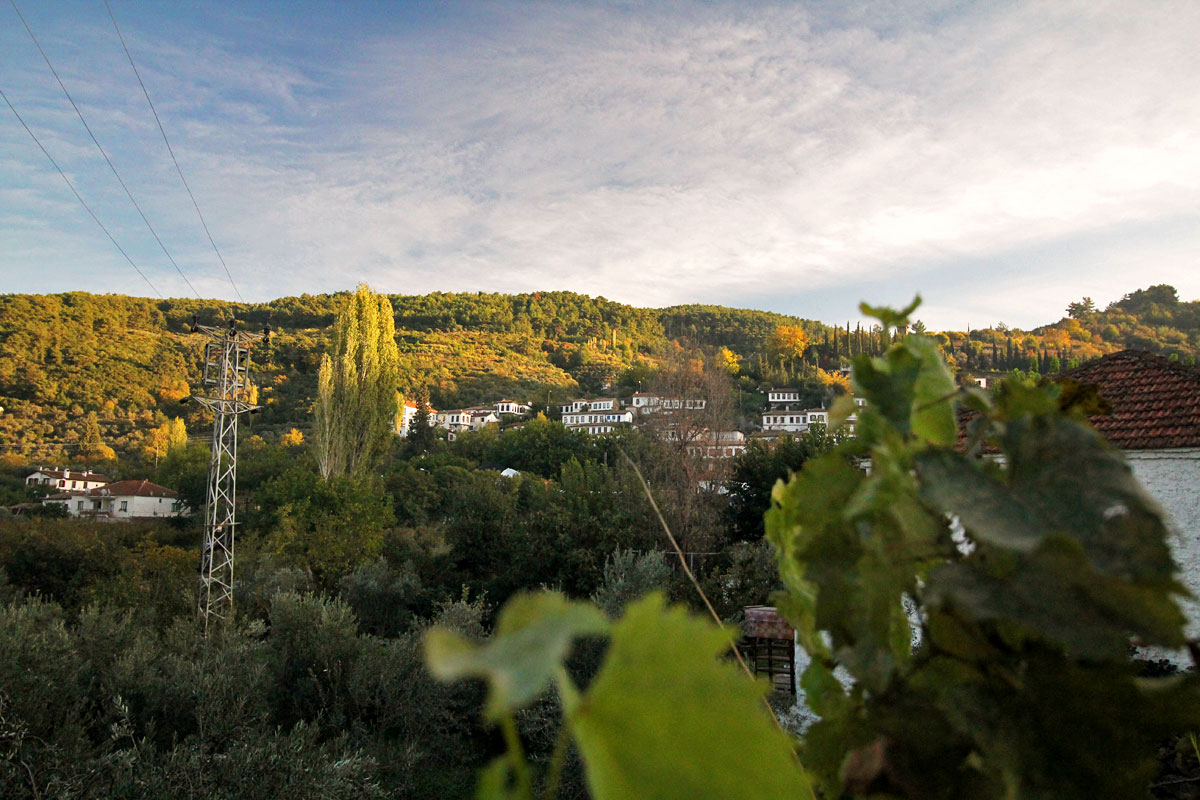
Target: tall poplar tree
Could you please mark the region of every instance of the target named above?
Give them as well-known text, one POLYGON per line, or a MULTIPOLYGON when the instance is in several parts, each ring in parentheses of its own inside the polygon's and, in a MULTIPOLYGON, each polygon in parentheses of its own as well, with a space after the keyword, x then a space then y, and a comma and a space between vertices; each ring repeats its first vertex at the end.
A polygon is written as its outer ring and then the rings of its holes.
POLYGON ((360 284, 337 317, 332 352, 323 356, 318 378, 318 391, 314 409, 314 445, 321 473, 327 480, 334 476, 360 474, 374 467, 385 452, 395 428, 396 415, 400 412, 398 391, 399 357, 395 339, 394 313, 388 297, 373 292, 366 284, 360 284))

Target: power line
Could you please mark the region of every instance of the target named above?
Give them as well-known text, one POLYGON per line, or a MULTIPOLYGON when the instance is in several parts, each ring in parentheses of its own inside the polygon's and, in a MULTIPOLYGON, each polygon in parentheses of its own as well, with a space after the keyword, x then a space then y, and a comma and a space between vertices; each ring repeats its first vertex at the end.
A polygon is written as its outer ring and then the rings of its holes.
POLYGON ((221 253, 218 248, 204 218, 197 202, 177 160, 159 117, 117 23, 109 2, 105 0, 106 7, 130 64, 146 98, 166 146, 183 184, 194 206, 203 228, 238 298, 244 303, 245 301, 240 292, 221 253))
POLYGON ((187 286, 198 299, 202 299, 199 294, 171 255, 130 191, 106 152, 98 141, 72 97, 16 4, 15 0, 9 0, 11 4, 62 90, 72 106, 84 127, 133 205, 156 241, 187 286))
POLYGON ((164 299, 162 295, 116 240, 110 232, 84 200, 59 165, 42 144, 12 104, 1 88, 0 95, 4 100, 17 119, 61 176, 77 199, 117 249, 160 299, 164 299))

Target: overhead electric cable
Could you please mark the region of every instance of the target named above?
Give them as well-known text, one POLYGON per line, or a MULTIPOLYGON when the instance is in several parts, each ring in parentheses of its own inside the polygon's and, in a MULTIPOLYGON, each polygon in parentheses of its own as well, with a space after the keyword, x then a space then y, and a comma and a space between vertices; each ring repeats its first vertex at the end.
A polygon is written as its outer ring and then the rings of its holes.
POLYGON ((27 31, 89 135, 133 205, 170 262, 188 287, 198 299, 202 299, 198 293, 169 252, 117 170, 104 149, 98 141, 66 87, 16 4, 15 0, 10 0, 10 3, 18 15, 27 31))
POLYGON ((155 286, 130 257, 84 200, 59 165, 42 144, 12 104, 1 88, 0 95, 17 118, 20 123, 58 172, 77 199, 122 255, 160 299, 165 299, 155 286))
POLYGON ((201 222, 203 228, 239 300, 245 302, 215 241, 209 229, 198 204, 177 160, 160 119, 117 23, 109 2, 105 0, 105 4, 117 34, 131 66, 153 114, 165 144, 185 188, 201 222))

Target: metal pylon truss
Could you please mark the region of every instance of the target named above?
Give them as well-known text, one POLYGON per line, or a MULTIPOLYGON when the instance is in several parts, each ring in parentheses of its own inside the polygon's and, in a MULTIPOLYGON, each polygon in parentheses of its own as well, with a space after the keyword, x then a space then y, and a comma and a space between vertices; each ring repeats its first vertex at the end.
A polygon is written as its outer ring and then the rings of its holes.
POLYGON ((198 608, 206 635, 214 621, 227 619, 232 614, 234 551, 236 524, 236 481, 238 416, 260 407, 250 402, 250 345, 265 334, 195 324, 193 330, 203 333, 211 339, 205 345, 204 384, 206 396, 197 395, 192 398, 215 413, 207 488, 198 608))

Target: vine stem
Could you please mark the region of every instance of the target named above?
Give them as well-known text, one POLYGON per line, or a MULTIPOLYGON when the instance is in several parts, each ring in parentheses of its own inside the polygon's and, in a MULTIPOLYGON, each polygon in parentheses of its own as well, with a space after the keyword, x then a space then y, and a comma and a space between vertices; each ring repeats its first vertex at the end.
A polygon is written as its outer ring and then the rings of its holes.
POLYGON ((528 765, 512 713, 504 713, 500 723, 507 749, 511 767, 516 779, 518 795, 526 800, 533 800, 532 781, 528 765))
POLYGON ((553 800, 557 797, 563 771, 565 764, 571 737, 568 722, 564 719, 559 731, 552 754, 543 796, 544 800, 553 800))
MULTIPOLYGON (((640 482, 651 506, 679 560, 680 565, 714 621, 719 626, 724 627, 724 623, 715 610, 706 594, 688 565, 683 551, 660 510, 648 482, 637 465, 621 447, 618 451, 633 470, 640 482)), ((757 680, 755 674, 750 670, 734 640, 730 638, 729 648, 743 671, 751 681, 757 680)), ((762 698, 762 703, 771 719, 782 734, 788 735, 765 694, 762 698)), ((805 776, 812 799, 817 800, 816 794, 811 782, 807 780, 807 773, 794 748, 790 748, 794 763, 805 776)))

